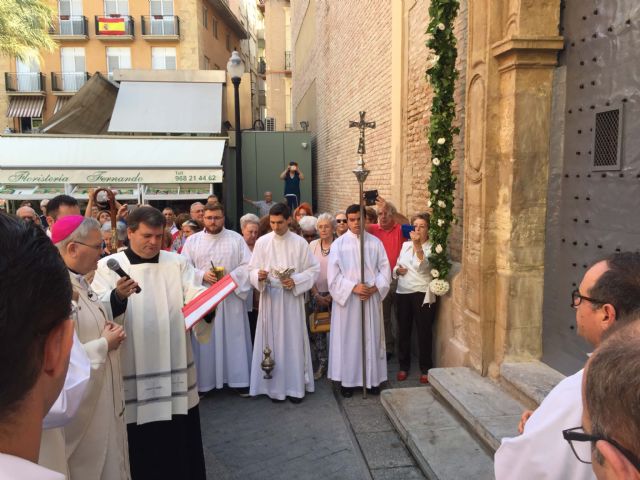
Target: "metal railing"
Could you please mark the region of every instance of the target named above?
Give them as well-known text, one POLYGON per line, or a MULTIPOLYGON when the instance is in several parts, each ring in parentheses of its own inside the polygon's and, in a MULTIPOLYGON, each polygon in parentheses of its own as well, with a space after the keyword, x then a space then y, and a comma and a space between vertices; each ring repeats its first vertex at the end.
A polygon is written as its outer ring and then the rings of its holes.
POLYGON ((46 81, 44 73, 36 72, 14 73, 5 72, 5 88, 7 92, 15 92, 36 93, 45 91, 46 81))
POLYGON ((264 90, 258 90, 258 105, 261 106, 266 106, 266 91, 264 90))
POLYGON ((49 34, 57 36, 88 36, 88 21, 86 16, 69 16, 61 15, 54 19, 51 24, 49 30, 49 34))
POLYGON ((143 36, 179 36, 180 34, 179 16, 155 15, 151 15, 149 16, 141 16, 141 30, 143 36))
POLYGON ((258 61, 258 73, 263 75, 266 74, 266 62, 264 58, 262 57, 260 57, 258 61))
POLYGON ((285 70, 291 70, 291 59, 292 55, 290 54, 293 52, 289 51, 285 51, 285 70))
POLYGON ((88 72, 51 72, 51 87, 53 92, 76 92, 86 83, 91 76, 88 72))
POLYGON ((101 16, 95 15, 95 32, 98 37, 108 37, 129 36, 134 36, 134 20, 131 16, 123 15, 105 15, 101 16))

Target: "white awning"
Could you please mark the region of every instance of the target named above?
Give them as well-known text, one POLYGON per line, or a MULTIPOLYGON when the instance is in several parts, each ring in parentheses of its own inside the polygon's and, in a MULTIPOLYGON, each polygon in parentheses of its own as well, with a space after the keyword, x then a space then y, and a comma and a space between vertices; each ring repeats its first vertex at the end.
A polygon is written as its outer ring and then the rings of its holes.
POLYGON ((221 133, 222 99, 222 83, 156 82, 126 82, 121 83, 108 131, 122 133, 221 133))
POLYGON ((87 137, 40 135, 8 135, 0 137, 0 170, 11 169, 53 169, 156 169, 221 169, 226 139, 206 137, 159 137, 111 136, 87 137))

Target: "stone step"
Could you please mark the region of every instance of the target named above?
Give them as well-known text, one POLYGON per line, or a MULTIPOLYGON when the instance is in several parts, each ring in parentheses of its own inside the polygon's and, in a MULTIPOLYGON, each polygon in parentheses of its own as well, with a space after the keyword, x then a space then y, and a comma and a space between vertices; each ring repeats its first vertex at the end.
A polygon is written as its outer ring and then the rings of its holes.
POLYGON ((389 418, 426 477, 433 480, 445 480, 474 479, 481 480, 494 478, 492 455, 487 452, 481 442, 462 426, 460 419, 447 408, 434 393, 432 387, 414 387, 408 388, 384 390, 381 394, 381 401, 389 418))
POLYGON ((498 448, 503 437, 510 437, 518 435, 517 426, 522 413, 527 408, 524 404, 515 399, 501 388, 498 384, 468 368, 462 367, 454 368, 437 368, 429 370, 429 382, 434 389, 444 400, 462 419, 475 435, 479 437, 493 453, 498 448))
POLYGON ((500 383, 506 391, 526 405, 531 409, 537 408, 542 401, 555 386, 566 377, 563 374, 543 363, 538 361, 530 361, 532 362, 510 363, 502 363, 500 370, 501 375, 500 383))

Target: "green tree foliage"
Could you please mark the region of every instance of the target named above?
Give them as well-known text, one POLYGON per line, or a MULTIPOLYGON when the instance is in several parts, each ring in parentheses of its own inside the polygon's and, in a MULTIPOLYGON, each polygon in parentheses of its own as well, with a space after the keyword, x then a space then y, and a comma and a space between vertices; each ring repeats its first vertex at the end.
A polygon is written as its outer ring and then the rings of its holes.
POLYGON ((51 51, 55 49, 56 45, 49 35, 49 30, 53 15, 52 9, 42 0, 0 0, 0 55, 4 54, 24 60, 39 58, 41 51, 51 51))

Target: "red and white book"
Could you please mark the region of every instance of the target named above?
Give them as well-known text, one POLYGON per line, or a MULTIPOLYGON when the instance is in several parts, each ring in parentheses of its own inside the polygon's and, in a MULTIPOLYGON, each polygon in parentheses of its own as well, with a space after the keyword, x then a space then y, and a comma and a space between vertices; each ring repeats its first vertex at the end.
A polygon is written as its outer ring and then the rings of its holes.
POLYGON ((228 274, 222 278, 183 307, 182 310, 185 320, 185 329, 189 330, 211 311, 230 294, 237 288, 237 284, 231 276, 228 274))

